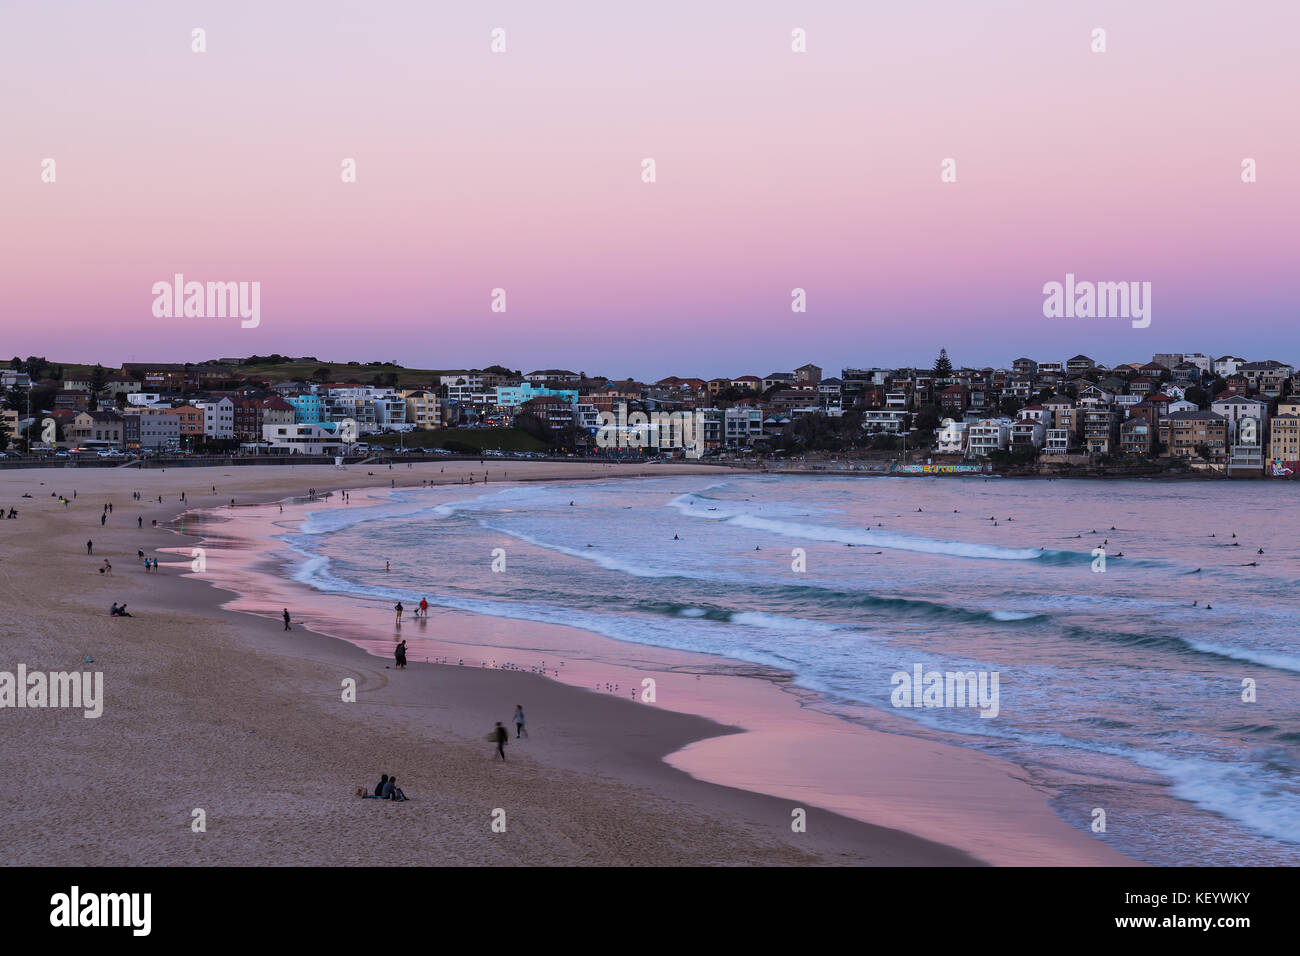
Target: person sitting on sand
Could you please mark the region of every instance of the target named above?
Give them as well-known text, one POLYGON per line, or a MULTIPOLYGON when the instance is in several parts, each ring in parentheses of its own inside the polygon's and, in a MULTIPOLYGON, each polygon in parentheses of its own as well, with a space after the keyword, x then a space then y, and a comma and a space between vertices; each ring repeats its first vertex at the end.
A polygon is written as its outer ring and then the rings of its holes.
POLYGON ((118 612, 118 604, 114 601, 111 606, 110 612, 110 616, 117 616, 118 612))
POLYGON ((389 780, 389 775, 385 773, 381 775, 381 781, 376 786, 373 795, 376 798, 382 797, 383 791, 389 780))

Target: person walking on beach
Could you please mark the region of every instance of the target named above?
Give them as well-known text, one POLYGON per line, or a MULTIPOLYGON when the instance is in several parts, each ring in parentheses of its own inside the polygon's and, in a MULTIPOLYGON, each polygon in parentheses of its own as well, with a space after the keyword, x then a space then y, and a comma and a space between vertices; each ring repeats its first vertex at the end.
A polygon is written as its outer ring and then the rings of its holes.
POLYGON ((508 732, 501 722, 497 721, 494 733, 497 746, 497 750, 502 760, 505 760, 504 747, 508 740, 508 732))
POLYGON ((286 607, 283 611, 284 630, 287 631, 291 630, 290 623, 291 618, 290 613, 286 607))
POLYGON ((406 658, 406 641, 402 640, 395 648, 395 658, 398 669, 405 669, 407 663, 406 658))
POLYGON ((525 714, 522 705, 516 705, 514 719, 517 731, 516 736, 516 740, 523 736, 527 736, 525 724, 525 714))
POLYGON ((87 555, 93 555, 93 541, 89 540, 87 542, 87 555))
POLYGON ((403 606, 400 601, 394 607, 396 618, 395 623, 400 626, 403 610, 403 606))
POLYGON ((138 516, 137 520, 138 524, 138 528, 142 529, 142 516, 138 516))
POLYGON ((419 613, 421 617, 427 619, 428 608, 429 606, 426 598, 422 598, 419 607, 419 613))
POLYGON ((102 527, 106 523, 107 513, 103 513, 102 515, 101 513, 101 525, 102 527))

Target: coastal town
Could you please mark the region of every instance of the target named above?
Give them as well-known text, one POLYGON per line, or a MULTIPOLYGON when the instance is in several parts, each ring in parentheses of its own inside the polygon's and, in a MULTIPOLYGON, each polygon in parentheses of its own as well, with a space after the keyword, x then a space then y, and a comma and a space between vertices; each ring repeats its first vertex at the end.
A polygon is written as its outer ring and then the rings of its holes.
POLYGON ((1019 473, 1060 473, 1061 468, 1140 467, 1157 472, 1238 477, 1300 476, 1300 373, 1282 361, 1188 353, 1159 353, 1149 360, 1107 365, 1081 354, 1061 361, 1019 357, 1003 368, 957 368, 942 349, 931 368, 844 367, 835 376, 810 363, 788 371, 709 378, 670 376, 648 383, 553 368, 521 372, 502 367, 420 371, 389 363, 330 362, 277 355, 177 363, 128 362, 116 367, 56 364, 41 357, 15 358, 1 372, 0 448, 7 463, 56 457, 120 459, 194 455, 251 456, 344 456, 392 450, 470 454, 501 453, 789 460, 891 460, 1019 473), (699 425, 691 429, 654 428, 636 424, 676 414, 699 425))

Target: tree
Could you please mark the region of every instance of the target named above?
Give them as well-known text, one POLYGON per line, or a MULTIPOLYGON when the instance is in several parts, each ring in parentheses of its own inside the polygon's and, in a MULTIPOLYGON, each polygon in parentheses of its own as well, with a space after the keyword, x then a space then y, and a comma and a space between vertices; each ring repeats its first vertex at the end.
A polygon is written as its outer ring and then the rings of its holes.
POLYGON ((1014 396, 1007 396, 1000 401, 999 410, 1004 416, 1011 417, 1015 415, 1023 406, 1022 402, 1014 396))
POLYGON ((942 420, 942 411, 938 405, 929 404, 919 409, 915 417, 915 426, 921 430, 932 431, 938 428, 942 420))
POLYGON ((49 385, 33 386, 28 394, 30 401, 30 413, 35 414, 41 411, 45 411, 53 408, 55 394, 58 390, 58 386, 54 384, 49 385))
POLYGON ((44 357, 28 356, 21 370, 26 372, 31 377, 33 381, 43 376, 43 373, 48 363, 44 357))
POLYGON ((538 415, 530 411, 522 411, 514 418, 514 425, 537 440, 550 444, 554 441, 548 423, 538 415))
POLYGON ((940 353, 936 361, 932 372, 933 376, 936 380, 945 379, 951 376, 953 372, 953 367, 945 348, 941 348, 940 353))
POLYGON ((97 363, 91 371, 90 384, 90 406, 92 410, 97 409, 101 398, 107 390, 108 384, 108 374, 102 365, 97 363))

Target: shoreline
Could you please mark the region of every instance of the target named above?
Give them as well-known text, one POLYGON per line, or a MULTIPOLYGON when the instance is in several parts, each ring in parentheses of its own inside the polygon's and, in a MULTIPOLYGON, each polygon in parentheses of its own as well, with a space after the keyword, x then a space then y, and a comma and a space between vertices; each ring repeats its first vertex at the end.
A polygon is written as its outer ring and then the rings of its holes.
MULTIPOLYGON (((799 750, 810 721, 831 721, 872 760, 876 779, 929 767, 931 789, 959 780, 976 788, 967 799, 1014 795, 1016 804, 1037 804, 1029 827, 1014 805, 991 812, 1009 828, 995 840, 1043 827, 1048 835, 1038 862, 1136 864, 1055 818, 1044 795, 1015 775, 1022 768, 958 748, 869 731, 807 709, 768 681, 723 675, 698 682, 720 697, 702 707, 681 672, 661 671, 660 706, 621 700, 524 671, 414 663, 400 674, 366 651, 313 620, 322 596, 310 591, 313 621, 286 634, 274 623, 241 609, 227 591, 176 584, 175 568, 147 576, 115 548, 114 557, 148 592, 130 597, 136 619, 108 624, 124 634, 130 696, 135 719, 125 725, 128 750, 101 760, 81 776, 96 780, 131 778, 140 747, 172 773, 196 774, 177 738, 209 737, 209 771, 193 777, 194 788, 220 791, 237 809, 234 825, 224 815, 223 840, 193 838, 184 806, 173 806, 164 833, 96 803, 98 840, 85 835, 66 850, 35 846, 25 855, 43 863, 337 863, 388 859, 395 863, 852 864, 970 865, 981 861, 1016 862, 1015 855, 979 853, 914 833, 974 826, 971 818, 945 823, 937 806, 914 807, 911 820, 890 803, 916 797, 899 783, 869 804, 877 823, 865 822, 850 793, 825 811, 804 791, 771 796, 745 788, 736 773, 763 757, 799 750), (383 806, 381 813, 419 808, 416 847, 409 831, 375 829, 374 805, 350 795, 385 766, 400 775, 413 804, 383 806), (513 698, 524 701, 535 737, 508 748, 504 766, 481 739, 493 719, 507 720, 513 698), (259 837, 273 819, 275 830, 331 825, 330 834, 349 850, 315 838, 296 844, 259 837), (767 726, 745 728, 690 711, 761 713, 782 700, 767 726), (505 805, 527 834, 521 842, 488 831, 488 811, 505 805), (249 738, 278 757, 252 761, 267 777, 237 780, 249 738), (358 703, 336 706, 340 673, 357 680, 358 703), (457 807, 462 818, 448 833, 425 818, 431 805, 440 819, 457 807), (808 833, 791 832, 791 806, 807 807, 808 833), (257 806, 258 782, 277 794, 266 809, 257 806), (165 713, 167 731, 141 742, 141 726, 157 728, 165 713), (146 616, 179 624, 180 634, 146 624, 146 616), (101 845, 109 831, 121 834, 113 849, 101 845), (500 779, 505 766, 529 780, 500 779), (731 783, 707 782, 721 768, 731 783), (248 705, 260 717, 249 730, 248 705)), ((286 484, 374 489, 374 477, 317 466, 292 476, 277 465, 269 476, 243 468, 221 477, 237 499, 269 502, 297 497, 286 484)), ((104 657, 110 709, 101 720, 73 724, 63 715, 28 711, 33 733, 3 758, 13 788, 29 745, 51 742, 44 718, 57 717, 75 754, 98 736, 84 724, 120 724, 121 701, 113 702, 118 662, 104 657)), ((164 523, 202 506, 132 501, 114 510, 160 522, 125 534, 147 536, 153 553, 177 542, 164 523)), ((100 472, 118 478, 110 499, 119 507, 133 487, 209 479, 216 470, 100 472)), ((533 636, 553 626, 494 625, 484 616, 451 611, 491 637, 508 629, 533 636)), ((98 523, 94 504, 77 531, 42 541, 68 563, 65 544, 98 523)), ((85 593, 73 592, 80 618, 83 600, 110 601, 105 576, 94 575, 85 593)), ((48 652, 86 639, 80 636, 30 646, 26 660, 58 662, 48 652)), ((0 830, 36 820, 11 789, 9 805, 18 804, 0 830)), ((68 511, 42 501, 41 514, 59 525, 68 511)), ((249 560, 260 586, 286 586, 249 560)), ((614 642, 624 657, 657 650, 614 642)), ((393 471, 394 477, 420 477, 429 464, 393 471)), ((558 466, 551 478, 574 481, 573 466, 558 466)), ((11 471, 0 475, 7 501, 15 481, 11 471)), ((554 628, 564 641, 588 633, 554 628)), ((320 500, 289 509, 337 506, 320 500)), ((85 621, 92 636, 106 626, 85 621)))
MULTIPOLYGON (((502 637, 503 630, 523 631, 534 661, 569 655, 564 681, 590 695, 604 686, 635 687, 648 676, 655 681, 661 707, 745 729, 743 734, 719 732, 692 741, 663 757, 665 763, 704 781, 810 802, 865 822, 878 822, 883 803, 889 825, 961 848, 972 855, 998 862, 1051 862, 1051 856, 1025 846, 1024 836, 1006 832, 1004 814, 968 810, 948 826, 935 818, 955 809, 947 801, 929 805, 922 792, 968 786, 1019 805, 1016 828, 1025 827, 1060 852, 1079 852, 1068 837, 1048 835, 1053 823, 1074 834, 1041 800, 1052 820, 1039 819, 1038 807, 1024 806, 1027 794, 1014 792, 1031 774, 1023 767, 964 748, 912 736, 872 730, 804 705, 813 694, 792 687, 793 674, 712 655, 671 651, 653 646, 619 641, 586 631, 556 639, 558 626, 439 608, 438 617, 466 622, 466 628, 483 636, 469 643, 417 640, 408 654, 463 657, 468 667, 480 663, 474 652, 496 665, 519 660, 519 636, 502 637), (826 760, 811 766, 797 751, 839 737, 844 738, 826 760), (909 779, 929 782, 894 788, 882 795, 879 780, 903 766, 909 779), (855 786, 877 795, 870 799, 842 791, 845 765, 875 769, 855 772, 855 786), (583 655, 600 665, 583 668, 585 682, 573 668, 575 655, 583 655), (964 840, 962 833, 973 829, 985 834, 984 839, 964 840), (778 768, 761 769, 776 754, 778 768), (947 773, 957 765, 964 767, 956 779, 947 773), (927 768, 936 759, 945 770, 927 768), (1006 786, 1009 776, 1018 786, 1006 786)), ((345 614, 336 614, 320 630, 385 657, 394 642, 378 635, 411 635, 389 626, 360 626, 345 614)), ((297 526, 305 511, 342 510, 339 502, 321 501, 286 510, 274 534, 260 536, 235 517, 241 551, 257 540, 258 551, 283 545, 272 539, 297 526)), ((272 606, 296 598, 330 606, 338 600, 357 608, 360 599, 323 593, 280 578, 272 606)), ((268 594, 250 602, 242 595, 227 605, 266 615, 268 594)), ((374 488, 362 504, 388 500, 388 488, 374 488)), ((1088 859, 1096 844, 1080 833, 1087 846, 1080 855, 1088 859)), ((382 619, 387 607, 361 601, 382 619)), ((221 523, 218 535, 231 535, 230 521, 221 523)), ((1044 787, 1033 784, 1037 801, 1044 787)), ((256 580, 241 587, 257 591, 256 580)))

